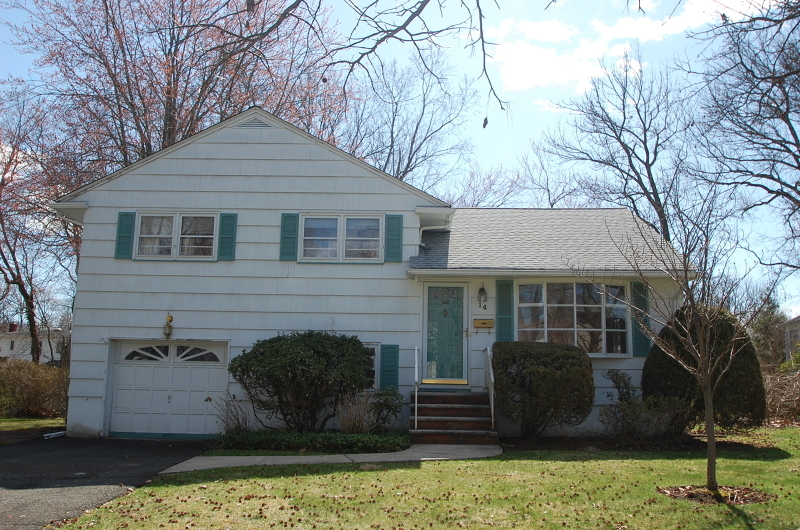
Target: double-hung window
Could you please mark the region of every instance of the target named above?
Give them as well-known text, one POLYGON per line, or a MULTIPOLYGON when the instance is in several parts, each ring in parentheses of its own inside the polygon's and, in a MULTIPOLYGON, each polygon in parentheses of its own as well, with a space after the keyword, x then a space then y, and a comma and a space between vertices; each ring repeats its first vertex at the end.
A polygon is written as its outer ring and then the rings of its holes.
POLYGON ((382 219, 378 217, 337 215, 331 216, 303 216, 302 221, 302 247, 301 260, 310 261, 335 261, 376 262, 382 259, 382 219))
POLYGON ((625 300, 626 294, 624 286, 618 285, 599 286, 589 283, 557 282, 522 282, 517 287, 517 319, 518 339, 522 341, 550 342, 578 346, 588 353, 597 354, 614 354, 623 355, 628 353, 628 341, 629 319, 625 300))
POLYGON ((155 259, 159 258, 170 259, 214 259, 216 255, 215 243, 218 226, 218 216, 213 214, 187 213, 166 214, 162 213, 139 213, 135 249, 136 257, 155 259))

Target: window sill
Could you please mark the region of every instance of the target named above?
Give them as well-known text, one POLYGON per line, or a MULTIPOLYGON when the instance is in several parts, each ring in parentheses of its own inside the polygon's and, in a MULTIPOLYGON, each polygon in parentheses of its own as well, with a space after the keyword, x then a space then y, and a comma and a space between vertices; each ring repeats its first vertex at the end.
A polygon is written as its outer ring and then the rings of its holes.
POLYGON ((611 354, 593 353, 589 353, 588 356, 592 359, 630 359, 634 357, 630 354, 611 354))

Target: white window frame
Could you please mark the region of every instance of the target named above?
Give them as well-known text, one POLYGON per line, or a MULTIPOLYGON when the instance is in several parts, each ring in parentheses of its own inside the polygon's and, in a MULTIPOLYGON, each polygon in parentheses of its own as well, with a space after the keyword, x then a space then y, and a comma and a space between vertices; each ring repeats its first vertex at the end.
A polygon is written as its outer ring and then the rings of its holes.
POLYGON ((380 352, 381 342, 362 342, 363 346, 367 348, 374 349, 373 363, 374 373, 373 389, 380 389, 380 352))
POLYGON ((115 355, 115 362, 125 364, 142 364, 150 366, 162 363, 166 364, 188 366, 227 366, 228 348, 228 343, 223 341, 183 340, 176 340, 163 339, 159 340, 148 340, 138 341, 120 340, 115 355), (207 350, 216 355, 220 361, 185 360, 178 357, 177 350, 179 346, 198 347, 207 350), (125 357, 137 349, 164 345, 168 348, 166 357, 150 360, 129 360, 125 357))
POLYGON ((187 261, 216 261, 218 249, 219 231, 219 212, 195 211, 167 212, 163 211, 138 211, 136 218, 134 245, 134 259, 145 260, 174 261, 174 260, 187 261), (214 220, 214 227, 212 236, 212 254, 209 256, 180 256, 180 250, 181 234, 180 234, 182 219, 185 217, 212 217, 214 220), (169 256, 164 256, 144 254, 139 254, 139 246, 142 217, 173 217, 173 227, 171 253, 169 256))
POLYGON ((384 216, 375 214, 337 214, 315 213, 303 213, 300 217, 298 244, 298 256, 300 262, 341 263, 382 263, 384 258, 385 224, 384 216), (346 233, 347 219, 374 219, 378 221, 379 225, 378 250, 378 258, 345 258, 346 233), (337 258, 323 257, 304 257, 304 240, 316 238, 305 238, 305 219, 337 219, 337 238, 336 246, 337 258))
MULTIPOLYGON (((619 330, 606 328, 606 310, 616 304, 610 304, 606 292, 606 286, 624 286, 626 298, 630 300, 631 292, 630 282, 621 281, 607 284, 597 284, 601 294, 601 305, 592 307, 601 307, 601 330, 587 329, 587 331, 601 331, 603 342, 603 352, 586 353, 591 357, 604 358, 629 358, 633 357, 632 348, 633 321, 629 307, 624 302, 618 306, 625 309, 625 330, 619 330), (626 353, 608 352, 608 332, 624 331, 626 335, 626 353)), ((543 327, 536 329, 542 331, 544 337, 543 341, 547 341, 548 331, 548 325, 547 283, 571 283, 575 285, 588 282, 575 279, 557 278, 538 279, 515 280, 514 291, 514 318, 516 339, 520 340, 519 307, 542 307, 543 313, 543 327), (519 289, 521 285, 530 285, 537 284, 542 285, 542 304, 520 304, 519 299, 519 289)), ((577 335, 581 328, 577 324, 577 308, 585 305, 577 303, 575 287, 571 306, 573 310, 573 345, 578 346, 577 335)), ((567 307, 567 305, 557 304, 550 307, 567 307)), ((551 331, 564 331, 564 329, 555 329, 551 331)))

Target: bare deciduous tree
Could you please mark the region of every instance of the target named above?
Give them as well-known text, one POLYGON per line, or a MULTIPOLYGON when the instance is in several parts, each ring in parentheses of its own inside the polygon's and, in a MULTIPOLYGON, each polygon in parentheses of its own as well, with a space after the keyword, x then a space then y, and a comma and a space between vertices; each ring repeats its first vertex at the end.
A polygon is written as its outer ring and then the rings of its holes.
POLYGON ((322 42, 335 43, 339 38, 328 28, 325 13, 315 13, 313 27, 302 20, 284 16, 287 8, 278 0, 260 0, 257 11, 236 10, 236 4, 223 0, 157 0, 150 2, 130 2, 123 0, 37 0, 33 2, 7 1, 4 6, 25 11, 29 17, 25 23, 11 26, 19 50, 37 55, 37 79, 28 86, 35 93, 46 95, 63 122, 63 128, 80 137, 104 165, 103 173, 128 165, 255 104, 325 139, 330 136, 331 113, 344 113, 344 97, 336 72, 327 68, 327 53, 322 42), (242 34, 264 33, 257 42, 243 43, 242 34))
MULTIPOLYGON (((670 222, 673 238, 671 245, 643 224, 638 238, 619 241, 618 248, 650 295, 649 313, 629 301, 627 304, 638 325, 652 343, 677 362, 695 378, 703 394, 707 443, 706 487, 713 492, 718 492, 714 396, 715 389, 737 355, 749 341, 746 330, 763 305, 765 300, 748 291, 747 278, 755 269, 742 270, 736 266, 735 252, 739 246, 737 231, 731 229, 719 204, 729 201, 726 194, 712 188, 697 202, 672 202, 670 222), (739 323, 732 336, 722 339, 716 330, 732 313, 739 323), (665 327, 676 341, 665 340, 659 332, 665 327), (684 318, 674 318, 678 302, 684 318), (688 352, 691 362, 684 358, 681 351, 688 352)), ((782 277, 775 271, 768 282, 767 291, 771 293, 782 277)))
POLYGON ((502 166, 484 168, 477 164, 471 164, 466 175, 462 175, 441 187, 443 191, 437 194, 440 198, 454 207, 467 208, 497 208, 517 205, 521 199, 520 194, 523 190, 515 176, 502 166))
POLYGON ((750 19, 736 23, 726 20, 710 33, 719 43, 718 51, 708 58, 706 76, 708 89, 704 105, 706 113, 702 133, 696 139, 717 166, 704 176, 709 182, 742 190, 742 195, 746 197, 745 210, 768 208, 782 215, 785 231, 779 242, 779 257, 776 261, 794 268, 800 268, 797 251, 800 247, 800 21, 800 3, 790 1, 776 3, 750 19))
POLYGON ((453 70, 440 50, 423 55, 424 60, 414 56, 407 68, 400 68, 396 61, 382 65, 367 85, 357 92, 362 98, 349 101, 347 120, 338 144, 344 149, 400 180, 406 181, 427 192, 460 167, 471 149, 470 143, 463 138, 462 127, 473 114, 473 106, 477 95, 466 78, 454 80, 453 70))
POLYGON ((625 56, 619 65, 612 68, 604 66, 604 76, 593 79, 591 89, 583 96, 558 106, 573 113, 567 128, 548 134, 542 147, 548 154, 562 161, 577 180, 577 185, 588 198, 594 201, 624 206, 654 226, 667 241, 671 241, 669 207, 672 196, 680 192, 680 181, 685 171, 686 145, 681 137, 689 114, 682 103, 680 89, 663 70, 651 73, 643 67, 639 56, 625 56))
POLYGON ((529 151, 520 157, 517 181, 519 187, 526 191, 529 205, 535 207, 556 208, 560 207, 569 208, 583 208, 600 206, 602 202, 587 196, 581 187, 579 175, 565 171, 543 150, 541 145, 532 140, 529 145, 529 151))

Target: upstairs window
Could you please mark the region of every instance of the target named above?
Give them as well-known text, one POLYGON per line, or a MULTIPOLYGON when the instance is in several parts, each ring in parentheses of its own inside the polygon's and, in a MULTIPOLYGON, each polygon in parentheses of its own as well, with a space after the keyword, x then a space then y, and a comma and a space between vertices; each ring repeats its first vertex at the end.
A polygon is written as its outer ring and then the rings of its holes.
POLYGON ((173 214, 154 214, 144 213, 139 215, 137 238, 135 246, 137 257, 173 259, 215 259, 215 235, 217 230, 218 216, 214 215, 188 214, 183 213, 173 214))
POLYGON ((302 252, 301 261, 376 262, 381 260, 382 244, 382 219, 375 217, 342 216, 302 217, 302 252))

